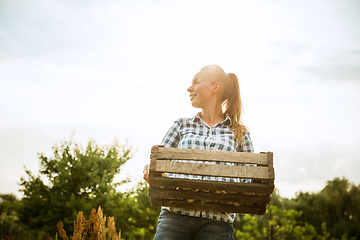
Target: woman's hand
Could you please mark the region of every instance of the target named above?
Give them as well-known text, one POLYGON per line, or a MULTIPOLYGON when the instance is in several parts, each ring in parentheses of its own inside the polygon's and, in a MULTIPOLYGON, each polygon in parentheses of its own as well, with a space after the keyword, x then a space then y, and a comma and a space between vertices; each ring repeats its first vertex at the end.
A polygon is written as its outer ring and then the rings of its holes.
POLYGON ((143 178, 149 185, 149 178, 148 180, 149 176, 149 165, 147 165, 147 167, 143 170, 144 176, 143 174, 143 178))

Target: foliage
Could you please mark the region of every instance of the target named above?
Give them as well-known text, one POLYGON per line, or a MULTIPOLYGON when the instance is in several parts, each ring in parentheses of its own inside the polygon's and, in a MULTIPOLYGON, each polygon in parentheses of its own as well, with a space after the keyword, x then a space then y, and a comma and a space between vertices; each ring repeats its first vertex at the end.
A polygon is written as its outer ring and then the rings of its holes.
POLYGON ((275 239, 283 240, 290 239, 313 239, 317 236, 314 228, 310 225, 306 223, 304 224, 300 223, 298 220, 302 213, 294 210, 282 210, 275 206, 269 206, 264 216, 248 215, 244 215, 242 221, 244 221, 244 224, 241 230, 235 230, 236 239, 270 239, 271 235, 275 239))
MULTIPOLYGON (((335 240, 335 238, 331 238, 326 224, 324 221, 321 225, 322 230, 321 234, 318 234, 313 226, 307 222, 303 223, 300 220, 302 212, 290 209, 291 210, 280 209, 275 206, 269 206, 264 216, 250 215, 245 215, 242 219, 244 222, 242 229, 235 229, 235 238, 238 240, 258 240, 265 239, 288 240, 335 240)), ((342 240, 347 240, 347 233, 343 233, 341 239, 342 240)), ((349 240, 354 240, 357 238, 353 237, 349 240)))
POLYGON ((125 239, 143 239, 145 240, 153 238, 156 230, 156 226, 158 218, 160 211, 160 207, 151 206, 150 202, 150 198, 148 194, 148 189, 147 184, 143 182, 139 182, 136 188, 125 193, 122 198, 118 197, 115 201, 117 202, 112 212, 113 216, 115 216, 116 226, 117 228, 122 230, 122 237, 125 239))
POLYGON ((360 239, 360 187, 350 183, 345 179, 336 178, 332 181, 328 181, 324 189, 317 193, 299 193, 294 199, 281 198, 275 190, 270 203, 267 208, 266 214, 261 216, 255 215, 240 215, 234 223, 234 227, 237 239, 269 239, 271 226, 272 226, 274 239, 314 239, 318 240, 343 239, 360 239))
POLYGON ((328 227, 330 236, 336 238, 341 239, 345 232, 348 237, 355 237, 356 239, 360 239, 360 186, 355 186, 354 184, 350 184, 347 179, 343 178, 343 179, 336 178, 332 181, 328 181, 327 184, 323 190, 317 193, 299 193, 296 198, 286 202, 284 207, 288 209, 294 209, 303 212, 301 219, 302 222, 306 222, 314 226, 317 232, 320 233, 323 231, 323 222, 328 227))
POLYGON ((11 194, 0 194, 0 198, 2 199, 2 203, 0 203, 0 239, 6 238, 4 237, 7 236, 14 236, 18 235, 21 230, 17 224, 18 219, 17 212, 20 201, 17 199, 15 195, 11 194))
MULTIPOLYGON (((103 214, 101 207, 99 206, 97 214, 95 208, 92 209, 91 214, 88 221, 83 214, 83 212, 79 212, 77 216, 76 222, 74 224, 74 228, 72 240, 84 240, 88 239, 93 240, 121 240, 121 232, 117 234, 114 221, 114 217, 109 217, 107 227, 106 226, 106 218, 103 214)), ((61 221, 57 223, 57 227, 59 234, 62 239, 70 240, 69 239, 66 234, 66 232, 63 228, 63 224, 61 221)))
POLYGON ((13 211, 14 213, 16 202, 20 201, 16 198, 16 196, 12 194, 0 194, 0 214, 4 214, 3 213, 7 215, 12 213, 13 211))
POLYGON ((66 228, 70 228, 79 211, 88 212, 94 207, 103 206, 105 212, 114 208, 114 199, 120 198, 116 192, 117 183, 113 183, 114 176, 120 172, 120 167, 131 158, 131 148, 125 146, 121 146, 116 142, 104 147, 101 147, 91 140, 84 151, 80 145, 73 143, 70 139, 53 148, 54 157, 49 158, 39 153, 40 165, 40 176, 33 176, 29 170, 25 170, 30 180, 21 179, 21 190, 24 194, 18 213, 20 222, 28 226, 33 229, 43 230, 53 236, 56 231, 56 224, 59 220, 63 221, 66 228), (42 181, 43 177, 47 181, 42 181))

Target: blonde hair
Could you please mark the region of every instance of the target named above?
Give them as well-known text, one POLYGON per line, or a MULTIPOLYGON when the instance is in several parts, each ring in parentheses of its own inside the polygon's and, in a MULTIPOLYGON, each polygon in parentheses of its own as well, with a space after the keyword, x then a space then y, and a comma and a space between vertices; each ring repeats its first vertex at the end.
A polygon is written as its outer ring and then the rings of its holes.
POLYGON ((226 74, 223 69, 219 66, 215 65, 210 65, 203 68, 204 69, 211 68, 216 71, 213 72, 215 77, 223 86, 221 102, 223 113, 224 114, 229 116, 231 120, 231 127, 234 131, 234 136, 240 147, 242 147, 243 141, 243 134, 248 132, 248 128, 242 124, 242 112, 243 108, 241 99, 240 92, 239 84, 237 76, 233 73, 226 74))
POLYGON ((243 108, 241 99, 240 92, 239 84, 237 76, 233 73, 227 74, 229 83, 227 87, 225 87, 224 93, 224 97, 226 98, 222 104, 223 108, 223 112, 230 117, 232 123, 231 128, 235 131, 234 135, 241 148, 242 147, 243 139, 243 134, 249 132, 246 126, 242 124, 242 114, 243 108))

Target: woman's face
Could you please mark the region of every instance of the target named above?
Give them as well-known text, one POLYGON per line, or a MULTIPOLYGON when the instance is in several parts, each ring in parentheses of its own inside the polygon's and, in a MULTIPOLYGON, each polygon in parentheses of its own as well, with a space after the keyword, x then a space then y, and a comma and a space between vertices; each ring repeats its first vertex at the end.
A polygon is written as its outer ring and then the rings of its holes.
POLYGON ((211 103, 214 99, 214 93, 213 91, 215 82, 212 80, 211 76, 212 75, 205 71, 199 71, 193 78, 191 85, 187 90, 190 94, 190 98, 192 106, 196 108, 204 108, 206 105, 211 103))

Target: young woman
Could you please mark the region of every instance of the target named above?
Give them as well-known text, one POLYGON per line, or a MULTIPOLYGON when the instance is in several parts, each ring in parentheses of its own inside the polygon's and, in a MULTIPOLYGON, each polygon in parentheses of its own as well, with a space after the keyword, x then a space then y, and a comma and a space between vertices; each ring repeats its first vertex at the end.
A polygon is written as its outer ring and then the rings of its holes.
MULTIPOLYGON (((226 74, 221 67, 214 65, 209 65, 201 69, 194 77, 190 86, 187 90, 189 93, 192 106, 202 110, 192 118, 181 118, 175 121, 171 128, 169 129, 161 143, 165 147, 174 148, 198 149, 248 152, 253 152, 253 146, 247 128, 242 124, 241 117, 242 106, 239 85, 236 75, 232 73, 226 74)), ((193 240, 197 239, 216 240, 234 239, 233 222, 235 218, 236 214, 233 213, 201 211, 194 209, 186 209, 167 207, 162 207, 154 240, 193 240)), ((240 181, 247 182, 247 179, 220 178, 179 174, 169 174, 169 177, 177 177, 195 179, 225 181, 240 181)), ((148 181, 149 166, 144 169, 144 179, 148 181)))

